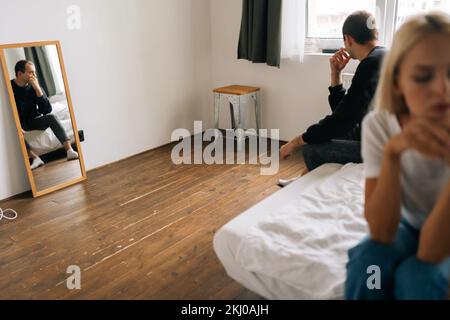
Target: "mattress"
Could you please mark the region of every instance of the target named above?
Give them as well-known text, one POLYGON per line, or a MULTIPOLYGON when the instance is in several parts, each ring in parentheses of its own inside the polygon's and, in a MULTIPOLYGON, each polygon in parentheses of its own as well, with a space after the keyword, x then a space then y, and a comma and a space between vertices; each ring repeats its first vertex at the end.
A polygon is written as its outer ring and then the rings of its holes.
POLYGON ((344 166, 336 164, 327 164, 306 175, 257 204, 222 227, 214 236, 214 250, 229 276, 250 290, 268 299, 342 299, 345 279, 345 266, 348 260, 347 251, 367 235, 368 229, 363 214, 364 181, 362 164, 349 164, 344 166))
MULTIPOLYGON (((31 147, 32 150, 39 156, 62 148, 61 144, 50 128, 44 131, 29 131, 25 133, 24 137, 31 147)), ((68 137, 73 144, 75 140, 74 134, 68 106, 66 101, 55 101, 57 102, 52 102, 53 114, 59 119, 68 137)))

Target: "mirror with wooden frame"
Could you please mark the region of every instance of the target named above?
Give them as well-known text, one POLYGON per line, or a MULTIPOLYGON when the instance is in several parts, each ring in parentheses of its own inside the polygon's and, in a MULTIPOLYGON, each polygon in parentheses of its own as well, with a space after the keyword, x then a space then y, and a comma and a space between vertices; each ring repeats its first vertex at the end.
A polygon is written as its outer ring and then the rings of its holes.
POLYGON ((83 131, 77 129, 61 48, 59 41, 39 42, 19 44, 0 45, 0 57, 7 88, 9 93, 13 116, 15 121, 27 172, 34 197, 41 196, 86 180, 86 174, 80 142, 84 139, 83 131))

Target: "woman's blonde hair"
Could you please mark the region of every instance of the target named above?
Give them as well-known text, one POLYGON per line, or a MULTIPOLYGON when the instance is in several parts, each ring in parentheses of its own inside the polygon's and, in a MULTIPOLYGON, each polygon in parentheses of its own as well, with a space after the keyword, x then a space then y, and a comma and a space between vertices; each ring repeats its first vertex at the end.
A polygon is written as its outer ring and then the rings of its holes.
POLYGON ((442 12, 432 12, 424 14, 416 15, 403 24, 394 36, 393 43, 389 52, 384 59, 381 75, 375 98, 375 109, 386 111, 396 115, 404 113, 408 113, 408 108, 402 96, 395 92, 398 78, 399 68, 406 54, 421 40, 430 35, 439 34, 445 34, 450 36, 450 16, 442 12))

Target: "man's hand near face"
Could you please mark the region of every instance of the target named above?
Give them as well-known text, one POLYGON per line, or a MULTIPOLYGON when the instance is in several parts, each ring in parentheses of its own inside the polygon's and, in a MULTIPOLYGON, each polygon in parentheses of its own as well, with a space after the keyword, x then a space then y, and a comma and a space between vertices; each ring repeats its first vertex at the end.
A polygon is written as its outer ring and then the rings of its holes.
POLYGON ((338 85, 342 83, 341 78, 341 74, 343 70, 351 59, 351 58, 348 52, 343 48, 342 48, 337 52, 330 58, 331 78, 331 86, 333 87, 338 85))
POLYGON ((32 86, 36 93, 37 97, 41 97, 43 96, 43 92, 35 75, 31 75, 29 79, 29 84, 32 86))

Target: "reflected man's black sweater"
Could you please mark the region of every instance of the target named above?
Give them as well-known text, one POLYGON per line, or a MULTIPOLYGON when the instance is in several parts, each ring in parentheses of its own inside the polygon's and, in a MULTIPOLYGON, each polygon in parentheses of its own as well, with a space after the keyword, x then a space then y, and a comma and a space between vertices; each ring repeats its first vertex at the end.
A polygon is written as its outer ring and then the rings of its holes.
POLYGON ((303 140, 309 144, 314 144, 323 143, 347 135, 351 132, 357 131, 357 136, 360 137, 360 128, 362 120, 368 112, 378 84, 379 75, 383 58, 387 50, 383 47, 376 47, 369 53, 368 57, 361 61, 352 80, 352 84, 347 93, 342 85, 328 88, 330 92, 329 101, 333 113, 323 119, 318 123, 310 127, 302 136, 303 140))
POLYGON ((42 97, 38 97, 34 89, 30 84, 25 87, 21 87, 16 84, 14 80, 11 80, 11 83, 14 94, 15 100, 17 107, 20 120, 22 127, 26 127, 28 122, 42 115, 48 114, 52 112, 52 106, 49 100, 45 94, 44 90, 42 90, 44 94, 42 97))

